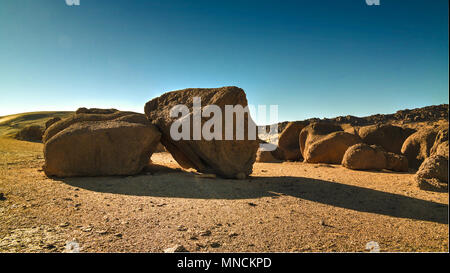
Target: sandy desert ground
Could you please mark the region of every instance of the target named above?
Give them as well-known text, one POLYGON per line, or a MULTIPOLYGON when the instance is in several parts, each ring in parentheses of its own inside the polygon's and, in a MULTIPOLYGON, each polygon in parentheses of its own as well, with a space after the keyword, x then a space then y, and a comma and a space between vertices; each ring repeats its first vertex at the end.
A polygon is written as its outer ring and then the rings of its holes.
POLYGON ((63 252, 68 241, 78 241, 82 252, 160 252, 179 243, 191 252, 365 252, 367 242, 376 241, 382 252, 437 251, 448 251, 448 193, 422 191, 412 181, 413 173, 404 173, 348 170, 339 165, 311 164, 296 162, 272 163, 255 163, 251 179, 239 180, 203 178, 191 170, 182 170, 168 153, 157 153, 152 156, 153 164, 141 175, 125 177, 107 177, 54 179, 46 177, 42 170, 44 161, 41 143, 24 142, 4 137, 0 139, 0 192, 4 196, 0 202, 0 252, 63 252))

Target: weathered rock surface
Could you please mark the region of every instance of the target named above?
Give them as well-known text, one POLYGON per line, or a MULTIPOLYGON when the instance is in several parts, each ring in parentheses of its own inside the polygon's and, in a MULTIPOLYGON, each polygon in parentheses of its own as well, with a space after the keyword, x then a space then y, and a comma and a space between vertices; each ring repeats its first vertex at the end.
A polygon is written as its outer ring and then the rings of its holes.
POLYGON ((299 145, 301 154, 305 159, 305 151, 309 145, 321 138, 333 132, 339 131, 343 131, 342 127, 336 124, 330 123, 315 122, 308 125, 302 129, 299 135, 299 145))
POLYGON ((112 114, 76 114, 72 117, 56 123, 47 130, 44 136, 44 148, 45 164, 43 168, 46 174, 50 176, 66 177, 75 176, 131 175, 138 173, 148 164, 150 157, 157 145, 161 135, 157 128, 150 123, 144 115, 130 112, 116 112, 112 114))
MULTIPOLYGON (((184 168, 193 168, 200 172, 207 173, 214 173, 227 178, 235 178, 249 175, 252 171, 253 164, 256 158, 256 154, 259 144, 258 139, 248 139, 248 122, 254 123, 248 115, 244 115, 244 140, 237 140, 234 134, 232 140, 225 140, 225 105, 247 107, 247 101, 246 96, 243 90, 237 87, 224 87, 220 88, 196 88, 174 91, 166 93, 161 96, 150 101, 145 106, 145 112, 149 120, 159 128, 162 133, 161 142, 172 155, 177 162, 184 168), (216 105, 222 110, 222 140, 205 140, 203 137, 199 140, 193 140, 193 97, 200 97, 201 101, 202 109, 211 104, 216 105), (176 141, 171 137, 170 130, 171 126, 176 119, 170 117, 170 112, 173 107, 180 104, 186 105, 191 112, 183 117, 190 120, 190 140, 181 139, 176 141)), ((209 118, 201 118, 202 127, 209 118)), ((256 136, 256 128, 253 131, 256 136)))
POLYGON ((408 171, 408 162, 405 156, 395 154, 395 153, 386 152, 385 150, 378 146, 374 145, 370 145, 363 143, 359 143, 348 148, 343 157, 342 165, 347 168, 357 170, 376 170, 387 169, 395 171, 400 171, 404 172, 408 171))
POLYGON ((47 129, 52 125, 57 122, 61 120, 61 118, 59 117, 55 117, 50 119, 45 123, 45 130, 47 129))
POLYGON ((377 170, 384 169, 386 166, 386 162, 385 151, 379 147, 375 145, 370 145, 363 143, 359 143, 348 148, 343 157, 342 165, 347 168, 357 170, 368 170, 372 169, 377 170))
POLYGON ((299 140, 299 136, 301 131, 304 127, 308 125, 308 123, 299 121, 300 122, 293 122, 289 123, 279 136, 277 150, 273 151, 273 155, 278 159, 283 160, 300 160, 298 161, 304 160, 300 151, 299 140))
POLYGON ((386 165, 385 169, 401 172, 407 172, 408 170, 408 161, 406 157, 402 155, 397 154, 395 153, 387 152, 385 153, 386 159, 386 165))
POLYGON ((28 141, 33 141, 38 142, 42 141, 42 137, 44 132, 44 128, 42 126, 36 125, 29 125, 20 130, 15 136, 16 139, 28 141))
POLYGON ((359 129, 358 133, 364 143, 371 145, 377 145, 381 147, 387 151, 392 153, 401 154, 401 149, 404 142, 408 136, 415 132, 413 129, 407 128, 403 128, 398 126, 382 124, 376 124, 378 125, 373 125, 362 127, 359 129))
POLYGON ((416 173, 414 179, 419 187, 420 188, 426 190, 446 190, 448 187, 448 159, 443 156, 439 155, 434 155, 425 159, 416 173))
MULTIPOLYGON (((326 118, 322 119, 316 118, 312 118, 304 121, 309 123, 318 122, 324 122, 342 124, 348 124, 352 126, 364 126, 378 124, 389 124, 393 123, 398 124, 405 124, 417 122, 425 122, 423 121, 433 122, 443 120, 448 120, 449 111, 448 104, 444 104, 440 105, 435 105, 423 107, 421 108, 400 110, 392 114, 379 114, 363 117, 357 117, 349 115, 332 118, 326 118)), ((280 133, 290 122, 286 121, 278 123, 280 133)))
POLYGON ((433 146, 430 150, 430 154, 433 155, 440 155, 448 159, 449 157, 449 144, 448 131, 448 127, 444 129, 440 130, 435 139, 433 146))
POLYGON ((401 153, 406 156, 411 167, 417 169, 423 161, 426 158, 430 156, 430 151, 435 141, 437 135, 439 131, 439 128, 424 128, 412 134, 405 140, 403 144, 401 149, 401 153))
POLYGON ((358 136, 342 131, 337 131, 324 136, 311 143, 305 148, 304 153, 304 162, 313 163, 320 163, 341 164, 344 154, 349 147, 361 142, 361 140, 358 136))

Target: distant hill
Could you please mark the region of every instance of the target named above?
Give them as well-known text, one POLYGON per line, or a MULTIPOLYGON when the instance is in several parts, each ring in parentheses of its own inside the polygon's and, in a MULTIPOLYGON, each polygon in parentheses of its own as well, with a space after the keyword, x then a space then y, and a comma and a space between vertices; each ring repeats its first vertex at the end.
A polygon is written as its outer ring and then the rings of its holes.
POLYGON ((18 131, 27 126, 32 125, 37 125, 45 127, 45 123, 50 119, 56 117, 65 118, 73 114, 75 112, 65 111, 44 111, 40 112, 30 112, 4 116, 0 116, 0 137, 5 136, 10 137, 14 137, 18 131))

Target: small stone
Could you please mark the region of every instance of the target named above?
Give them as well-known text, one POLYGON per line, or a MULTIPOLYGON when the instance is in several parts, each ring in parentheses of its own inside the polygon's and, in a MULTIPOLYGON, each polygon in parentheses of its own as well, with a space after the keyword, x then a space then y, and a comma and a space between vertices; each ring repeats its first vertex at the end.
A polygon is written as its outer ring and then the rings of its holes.
POLYGON ((5 193, 0 193, 0 201, 2 201, 6 200, 6 198, 4 194, 5 193))
POLYGON ((66 227, 70 225, 70 223, 68 222, 64 222, 66 223, 62 223, 58 226, 61 227, 66 227))
POLYGON ((234 237, 238 236, 238 233, 234 232, 230 232, 228 236, 230 237, 234 237))
POLYGON ((200 243, 196 243, 196 246, 197 250, 198 250, 205 247, 206 246, 200 243))
POLYGON ((85 232, 89 232, 92 231, 92 227, 90 226, 85 226, 87 227, 83 227, 82 226, 81 231, 85 232))
POLYGON ((186 231, 189 229, 186 227, 182 226, 178 226, 177 231, 186 231))
POLYGON ((46 249, 53 249, 57 247, 53 244, 51 243, 50 243, 48 244, 47 244, 43 247, 46 249))
POLYGON ((210 245, 211 247, 216 248, 217 248, 221 246, 221 244, 217 242, 211 242, 210 245))
POLYGON ((101 235, 107 234, 109 232, 106 230, 100 230, 98 231, 95 232, 101 235))
POLYGON ((255 203, 249 202, 248 201, 248 205, 253 206, 257 206, 255 203))
POLYGON ((163 252, 165 253, 169 253, 184 252, 190 252, 182 245, 176 245, 170 248, 165 249, 163 252))
POLYGON ((120 233, 115 233, 114 236, 117 237, 121 238, 124 236, 120 233))
POLYGON ((200 235, 203 236, 210 236, 211 235, 211 231, 209 230, 208 230, 201 232, 200 235))

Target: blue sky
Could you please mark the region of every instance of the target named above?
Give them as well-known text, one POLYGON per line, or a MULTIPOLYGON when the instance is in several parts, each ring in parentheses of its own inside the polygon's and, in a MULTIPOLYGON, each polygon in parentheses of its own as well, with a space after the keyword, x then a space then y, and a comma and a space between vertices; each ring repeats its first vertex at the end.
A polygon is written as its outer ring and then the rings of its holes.
POLYGON ((367 6, 365 0, 254 1, 246 0, 241 1, 137 0, 80 0, 80 6, 67 6, 64 0, 0 0, 0 115, 31 111, 54 110, 73 110, 79 107, 111 107, 142 112, 145 102, 167 91, 191 87, 214 87, 235 85, 245 89, 250 104, 278 104, 280 120, 298 120, 314 117, 332 117, 349 114, 361 116, 448 102, 448 0, 381 0, 379 6, 367 6))

